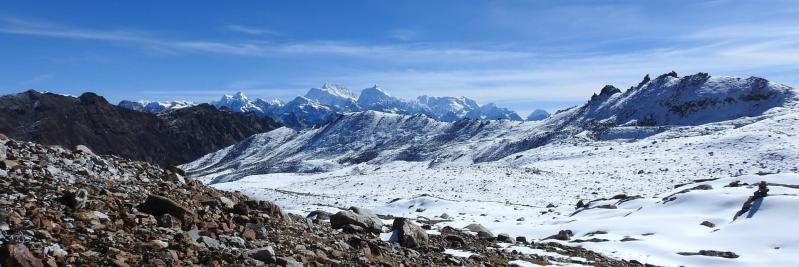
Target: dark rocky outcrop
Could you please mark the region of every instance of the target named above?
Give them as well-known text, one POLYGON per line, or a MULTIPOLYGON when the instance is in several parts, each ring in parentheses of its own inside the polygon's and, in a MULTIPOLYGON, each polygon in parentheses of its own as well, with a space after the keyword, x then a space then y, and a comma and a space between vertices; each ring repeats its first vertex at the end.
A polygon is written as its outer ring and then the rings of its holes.
POLYGON ((677 254, 685 256, 693 256, 697 255, 714 257, 729 258, 736 258, 740 257, 736 253, 728 251, 705 250, 700 250, 699 252, 678 252, 677 254))
POLYGON ((734 215, 733 220, 736 220, 740 216, 750 211, 755 202, 756 201, 763 198, 767 196, 769 190, 765 181, 761 181, 758 185, 758 189, 746 200, 739 211, 734 215))
POLYGON ((79 145, 84 145, 96 154, 117 155, 137 160, 143 160, 163 166, 176 165, 188 162, 208 153, 233 144, 254 134, 269 131, 279 126, 269 118, 259 118, 252 114, 221 111, 209 105, 200 105, 157 115, 121 108, 108 103, 104 98, 93 93, 85 93, 78 97, 39 92, 31 90, 22 93, 0 96, 0 132, 12 138, 49 145, 59 145, 70 148, 74 148, 79 145))

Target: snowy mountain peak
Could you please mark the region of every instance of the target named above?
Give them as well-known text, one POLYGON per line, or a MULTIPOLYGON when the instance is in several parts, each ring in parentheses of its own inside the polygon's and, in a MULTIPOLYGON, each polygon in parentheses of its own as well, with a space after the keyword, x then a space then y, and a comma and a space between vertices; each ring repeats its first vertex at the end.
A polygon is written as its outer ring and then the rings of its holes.
POLYGON ((232 96, 233 99, 240 100, 249 100, 249 99, 243 92, 239 91, 232 96))
POLYGON ((372 91, 378 93, 379 93, 386 96, 390 96, 384 89, 376 84, 371 87, 364 89, 364 91, 369 90, 367 91, 372 91))
POLYGON ((343 86, 329 83, 325 83, 321 88, 311 88, 305 95, 306 98, 314 100, 322 104, 334 107, 335 109, 339 109, 343 111, 357 111, 357 107, 355 95, 353 93, 343 86))
POLYGON ((367 108, 377 106, 389 105, 393 102, 400 101, 392 97, 378 86, 374 85, 373 87, 363 89, 357 101, 360 106, 367 108))
POLYGON ((532 112, 531 112, 527 118, 528 121, 538 121, 543 120, 549 117, 550 115, 550 113, 542 109, 537 109, 532 112))
POLYGON ((352 93, 349 89, 344 86, 327 82, 321 87, 321 90, 329 92, 331 94, 342 97, 350 98, 354 99, 356 97, 354 93, 352 93))
POLYGON ((220 100, 212 103, 215 107, 219 108, 223 107, 235 112, 254 112, 258 114, 263 112, 262 108, 257 105, 248 98, 243 92, 239 91, 232 95, 223 95, 220 100))

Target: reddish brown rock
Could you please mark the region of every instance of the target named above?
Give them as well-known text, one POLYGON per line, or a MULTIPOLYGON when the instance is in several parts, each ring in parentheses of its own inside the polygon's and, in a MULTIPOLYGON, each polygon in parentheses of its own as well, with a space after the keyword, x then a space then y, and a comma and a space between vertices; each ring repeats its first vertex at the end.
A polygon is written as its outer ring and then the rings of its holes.
POLYGON ((2 266, 7 267, 44 267, 42 260, 33 256, 26 246, 22 244, 5 244, 0 250, 0 262, 2 266))

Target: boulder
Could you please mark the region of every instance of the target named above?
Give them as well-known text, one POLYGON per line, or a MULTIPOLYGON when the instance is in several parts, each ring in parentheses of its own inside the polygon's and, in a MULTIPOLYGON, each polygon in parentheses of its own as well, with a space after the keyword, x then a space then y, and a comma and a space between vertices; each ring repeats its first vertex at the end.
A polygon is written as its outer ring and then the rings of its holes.
POLYGON ((550 236, 544 239, 553 239, 566 241, 567 240, 571 240, 569 239, 573 236, 573 232, 570 230, 562 230, 557 233, 557 234, 550 236))
POLYGON ((497 235, 497 241, 501 242, 512 243, 514 242, 514 240, 509 234, 505 233, 499 233, 501 234, 497 235))
POLYGON ((274 203, 267 201, 259 201, 251 200, 245 202, 248 207, 252 209, 256 209, 260 211, 264 212, 271 217, 284 220, 289 220, 288 214, 283 211, 281 207, 274 203))
POLYGON ((221 245, 219 241, 213 238, 206 236, 200 236, 196 241, 201 244, 205 245, 207 248, 212 249, 216 249, 221 247, 221 245))
POLYGON ((167 198, 161 196, 153 195, 148 195, 148 196, 144 203, 137 206, 137 209, 142 212, 152 215, 157 218, 164 214, 169 214, 177 218, 182 219, 186 216, 191 216, 191 211, 177 203, 167 198))
POLYGON ((320 210, 316 210, 309 213, 306 217, 306 219, 311 219, 312 221, 317 222, 321 220, 329 220, 332 214, 328 212, 320 210))
POLYGON ((276 262, 275 252, 271 246, 267 246, 265 247, 264 247, 252 250, 248 253, 248 256, 254 259, 267 263, 267 264, 276 262))
POLYGON ((389 241, 399 243, 401 246, 411 248, 422 247, 428 242, 428 234, 420 227, 407 218, 395 218, 392 225, 392 235, 389 241))
POLYGON ((267 237, 268 231, 266 227, 262 224, 258 224, 248 223, 246 224, 245 225, 245 231, 250 230, 255 234, 255 238, 260 239, 266 239, 267 237))
POLYGON ((237 204, 232 200, 224 196, 220 196, 222 197, 219 197, 219 203, 220 203, 226 208, 231 209, 237 204))
POLYGON ((478 238, 482 239, 483 240, 490 240, 494 239, 494 237, 491 233, 482 231, 477 233, 478 238))
POLYGON ((358 226, 369 232, 376 233, 381 233, 383 224, 379 217, 378 217, 370 211, 366 209, 355 207, 351 207, 350 210, 341 211, 331 216, 330 219, 331 224, 334 229, 340 229, 347 225, 353 225, 358 226))
POLYGON ((246 247, 246 242, 243 238, 236 236, 223 235, 219 235, 219 240, 226 245, 239 248, 243 248, 246 247))
POLYGON ((0 160, 0 169, 4 169, 9 170, 21 164, 20 163, 18 160, 0 160))
POLYGON ((79 189, 71 191, 67 191, 57 200, 67 206, 73 209, 80 209, 84 207, 86 202, 88 198, 88 194, 86 190, 82 189, 79 189))
POLYGON ((493 237, 494 235, 486 228, 480 224, 469 224, 464 228, 471 231, 477 233, 478 237, 484 238, 487 237, 493 237))
POLYGON ((15 266, 24 267, 42 267, 44 266, 41 259, 35 257, 28 249, 24 244, 5 244, 0 250, 0 265, 2 266, 17 267, 15 266))

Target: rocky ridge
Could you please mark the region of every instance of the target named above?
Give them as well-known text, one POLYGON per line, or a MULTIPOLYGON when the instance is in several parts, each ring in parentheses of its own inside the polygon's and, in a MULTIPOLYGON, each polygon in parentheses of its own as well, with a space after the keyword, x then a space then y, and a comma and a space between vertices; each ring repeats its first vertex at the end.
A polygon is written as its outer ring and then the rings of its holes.
POLYGON ((25 92, 0 96, 0 132, 16 139, 51 145, 60 145, 71 148, 80 145, 85 145, 98 154, 113 154, 132 159, 146 161, 164 166, 175 165, 188 162, 208 153, 233 144, 254 134, 267 132, 280 126, 269 118, 260 118, 250 114, 231 112, 217 109, 207 103, 156 114, 158 115, 119 107, 108 103, 106 99, 93 93, 85 93, 78 97, 29 90, 25 92))
MULTIPOLYGON (((307 217, 285 213, 279 206, 267 201, 255 201, 235 192, 226 192, 214 189, 183 175, 180 169, 163 169, 151 164, 112 156, 99 156, 82 146, 73 150, 13 140, 0 135, 0 264, 7 266, 178 266, 195 265, 218 266, 301 266, 305 265, 420 266, 464 265, 469 266, 504 266, 520 260, 544 264, 552 261, 590 264, 598 266, 644 266, 639 263, 608 258, 588 250, 551 243, 521 243, 531 247, 559 253, 564 257, 523 255, 498 249, 496 237, 483 235, 478 236, 448 226, 435 235, 426 235, 414 222, 401 218, 395 219, 391 229, 380 227, 380 232, 392 231, 398 243, 383 241, 376 234, 356 229, 349 231, 334 230, 329 223, 339 223, 335 217, 319 213, 307 217), (444 253, 447 249, 465 249, 475 254, 469 257, 457 257, 444 253), (578 256, 591 262, 577 262, 569 256, 578 256)), ((377 225, 369 210, 353 208, 355 216, 369 216, 355 219, 377 225)))

